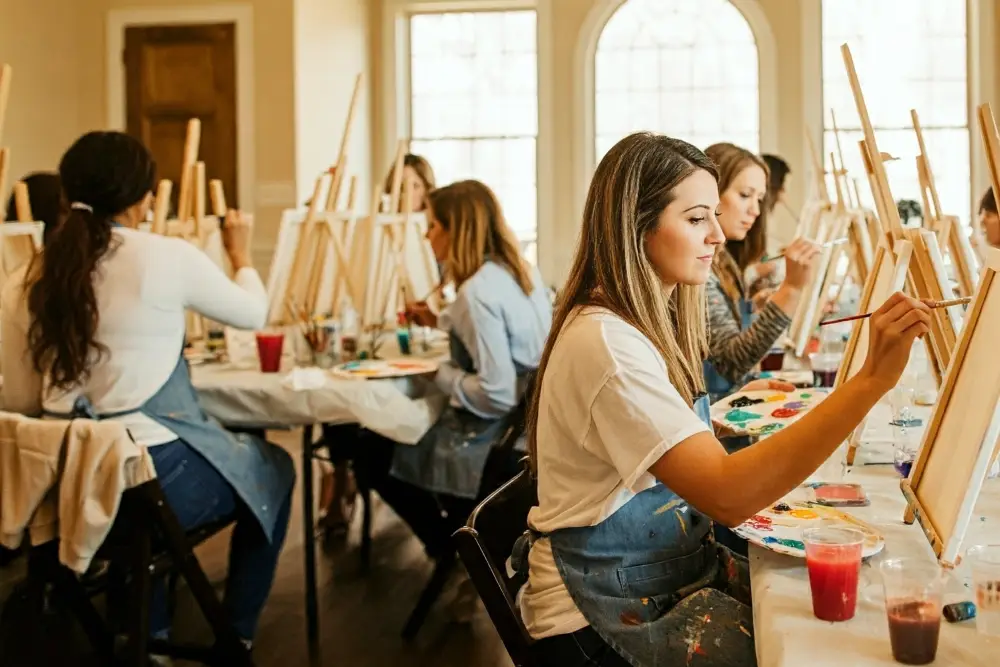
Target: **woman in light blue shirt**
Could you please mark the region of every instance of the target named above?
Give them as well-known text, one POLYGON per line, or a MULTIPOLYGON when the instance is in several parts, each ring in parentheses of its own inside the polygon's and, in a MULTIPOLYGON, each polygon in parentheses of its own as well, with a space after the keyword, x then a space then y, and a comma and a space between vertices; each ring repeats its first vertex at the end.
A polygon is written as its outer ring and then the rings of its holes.
POLYGON ((531 373, 537 368, 551 322, 552 309, 547 290, 538 271, 522 258, 517 240, 505 221, 498 199, 487 186, 477 181, 462 181, 431 192, 428 197, 428 240, 437 259, 445 266, 446 279, 455 282, 456 300, 436 316, 426 303, 408 304, 408 316, 417 324, 436 327, 449 332, 451 360, 439 367, 434 383, 450 398, 441 418, 415 446, 399 445, 370 434, 358 451, 368 484, 413 528, 433 557, 441 552, 478 495, 489 449, 503 432, 503 417, 517 406, 531 373))

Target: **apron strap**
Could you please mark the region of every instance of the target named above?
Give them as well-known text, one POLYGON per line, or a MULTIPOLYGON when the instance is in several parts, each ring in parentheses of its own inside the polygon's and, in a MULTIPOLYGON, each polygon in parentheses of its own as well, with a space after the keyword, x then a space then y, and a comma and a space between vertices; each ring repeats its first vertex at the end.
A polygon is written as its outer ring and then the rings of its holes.
POLYGON ((81 394, 75 399, 72 410, 67 413, 56 412, 43 409, 42 414, 47 417, 54 418, 71 420, 76 419, 88 419, 96 421, 107 419, 113 419, 138 412, 134 409, 98 414, 89 398, 81 394))

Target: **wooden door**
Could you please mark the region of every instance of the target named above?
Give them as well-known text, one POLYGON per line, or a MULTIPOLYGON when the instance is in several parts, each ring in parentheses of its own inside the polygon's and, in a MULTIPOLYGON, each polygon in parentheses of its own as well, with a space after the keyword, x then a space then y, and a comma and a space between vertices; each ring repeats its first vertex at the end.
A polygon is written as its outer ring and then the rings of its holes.
POLYGON ((235 24, 135 27, 126 27, 124 60, 126 73, 127 132, 142 141, 151 150, 158 164, 158 176, 174 182, 172 209, 176 211, 187 123, 190 118, 199 118, 202 124, 199 159, 205 162, 207 179, 221 179, 229 207, 239 206, 237 189, 235 24))

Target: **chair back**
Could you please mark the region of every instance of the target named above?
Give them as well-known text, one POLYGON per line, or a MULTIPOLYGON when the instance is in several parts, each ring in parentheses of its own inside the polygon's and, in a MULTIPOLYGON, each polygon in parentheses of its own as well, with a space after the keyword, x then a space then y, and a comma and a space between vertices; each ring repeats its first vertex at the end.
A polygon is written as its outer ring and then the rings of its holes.
POLYGON ((537 489, 526 463, 521 472, 483 500, 472 513, 466 525, 457 531, 454 537, 459 554, 479 595, 513 662, 516 667, 538 667, 539 663, 533 655, 531 647, 534 642, 528 634, 514 600, 520 587, 525 583, 525 577, 513 572, 507 563, 515 542, 526 530, 528 512, 537 502, 537 489))
POLYGON ((500 437, 491 447, 484 469, 479 491, 479 500, 483 499, 517 474, 518 466, 514 451, 518 441, 525 433, 529 401, 532 397, 535 374, 531 373, 528 377, 522 397, 513 410, 503 417, 505 426, 500 437))

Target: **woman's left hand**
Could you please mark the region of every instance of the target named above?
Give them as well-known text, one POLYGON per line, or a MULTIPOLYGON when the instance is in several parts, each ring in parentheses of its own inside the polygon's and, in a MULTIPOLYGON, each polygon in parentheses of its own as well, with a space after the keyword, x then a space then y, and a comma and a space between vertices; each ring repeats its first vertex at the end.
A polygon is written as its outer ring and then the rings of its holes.
POLYGON ((752 391, 771 390, 785 392, 792 392, 796 389, 794 385, 790 383, 778 380, 770 379, 758 379, 750 382, 741 388, 739 392, 752 391))

